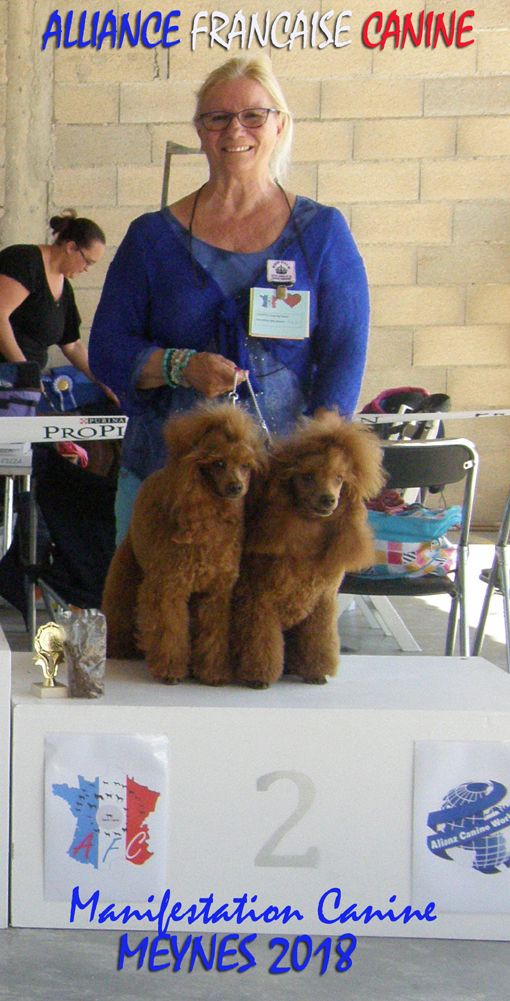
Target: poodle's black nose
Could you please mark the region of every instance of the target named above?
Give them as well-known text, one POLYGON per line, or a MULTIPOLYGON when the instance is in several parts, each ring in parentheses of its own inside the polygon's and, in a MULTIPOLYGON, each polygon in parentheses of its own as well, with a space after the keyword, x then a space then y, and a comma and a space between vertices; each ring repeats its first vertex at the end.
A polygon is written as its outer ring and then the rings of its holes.
POLYGON ((322 508, 327 509, 331 508, 335 505, 336 501, 336 497, 331 494, 322 494, 319 499, 319 504, 322 508))
POLYGON ((238 482, 234 482, 227 485, 226 490, 226 494, 233 497, 237 496, 242 492, 243 488, 242 484, 238 482))

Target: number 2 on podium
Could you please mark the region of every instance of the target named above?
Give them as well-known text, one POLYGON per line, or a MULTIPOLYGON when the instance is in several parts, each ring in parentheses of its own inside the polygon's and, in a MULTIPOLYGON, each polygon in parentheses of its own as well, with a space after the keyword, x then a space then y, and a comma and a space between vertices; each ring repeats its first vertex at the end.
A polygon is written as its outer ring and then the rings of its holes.
POLYGON ((315 788, 312 780, 302 772, 294 771, 276 771, 257 777, 257 790, 265 792, 274 783, 280 780, 286 780, 291 782, 296 786, 298 793, 298 801, 295 809, 289 816, 274 832, 263 845, 255 857, 254 862, 255 866, 280 867, 318 868, 319 852, 318 847, 312 846, 301 854, 292 854, 276 853, 275 849, 291 829, 296 826, 309 810, 315 797, 315 788))

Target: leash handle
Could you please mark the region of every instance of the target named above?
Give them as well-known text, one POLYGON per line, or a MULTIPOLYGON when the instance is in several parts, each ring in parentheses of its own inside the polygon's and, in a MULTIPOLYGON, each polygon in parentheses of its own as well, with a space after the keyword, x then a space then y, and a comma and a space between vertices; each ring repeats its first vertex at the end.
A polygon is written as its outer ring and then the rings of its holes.
MULTIPOLYGON (((246 384, 260 425, 265 434, 268 441, 271 441, 271 435, 266 422, 262 414, 259 406, 248 374, 246 374, 246 384)), ((228 394, 228 398, 231 405, 235 407, 239 399, 239 394, 237 393, 238 379, 238 371, 236 370, 234 374, 234 382, 232 390, 228 394)))
POLYGON ((264 418, 262 414, 256 398, 256 395, 253 389, 248 372, 246 375, 246 383, 260 425, 266 436, 269 442, 271 439, 271 434, 264 418))
POLYGON ((235 407, 239 399, 239 394, 237 393, 238 375, 237 369, 234 373, 234 380, 233 389, 229 392, 228 396, 230 404, 235 407))

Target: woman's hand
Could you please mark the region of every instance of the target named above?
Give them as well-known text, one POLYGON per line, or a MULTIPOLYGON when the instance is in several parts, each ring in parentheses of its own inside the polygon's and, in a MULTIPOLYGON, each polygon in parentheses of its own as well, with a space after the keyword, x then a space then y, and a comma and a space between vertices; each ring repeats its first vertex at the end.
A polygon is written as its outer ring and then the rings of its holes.
POLYGON ((247 373, 243 370, 238 368, 235 363, 218 354, 206 352, 198 352, 192 356, 183 372, 184 377, 190 386, 207 398, 213 398, 234 390, 235 379, 237 374, 237 383, 245 381, 247 373))
MULTIPOLYGON (((233 390, 237 373, 237 384, 245 380, 247 373, 243 370, 238 368, 235 363, 218 354, 207 352, 198 352, 192 355, 182 374, 191 387, 207 398, 213 398, 233 390)), ((137 385, 137 389, 155 389, 167 384, 162 369, 164 354, 164 349, 156 349, 150 356, 140 373, 137 385)))
POLYGON ((98 381, 88 365, 88 353, 82 341, 78 340, 61 346, 61 350, 69 362, 86 376, 89 380, 97 385, 105 395, 109 399, 120 409, 120 401, 111 388, 98 381))

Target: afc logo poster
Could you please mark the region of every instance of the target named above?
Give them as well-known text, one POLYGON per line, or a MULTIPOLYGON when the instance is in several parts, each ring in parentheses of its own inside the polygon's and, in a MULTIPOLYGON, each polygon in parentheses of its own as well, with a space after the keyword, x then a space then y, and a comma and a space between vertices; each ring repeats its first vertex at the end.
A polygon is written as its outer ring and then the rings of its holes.
POLYGON ((69 899, 73 887, 78 884, 85 890, 99 890, 113 899, 136 899, 143 896, 155 886, 165 882, 169 820, 168 811, 168 738, 161 736, 106 734, 52 734, 45 738, 45 814, 44 837, 45 899, 54 900, 69 899))

